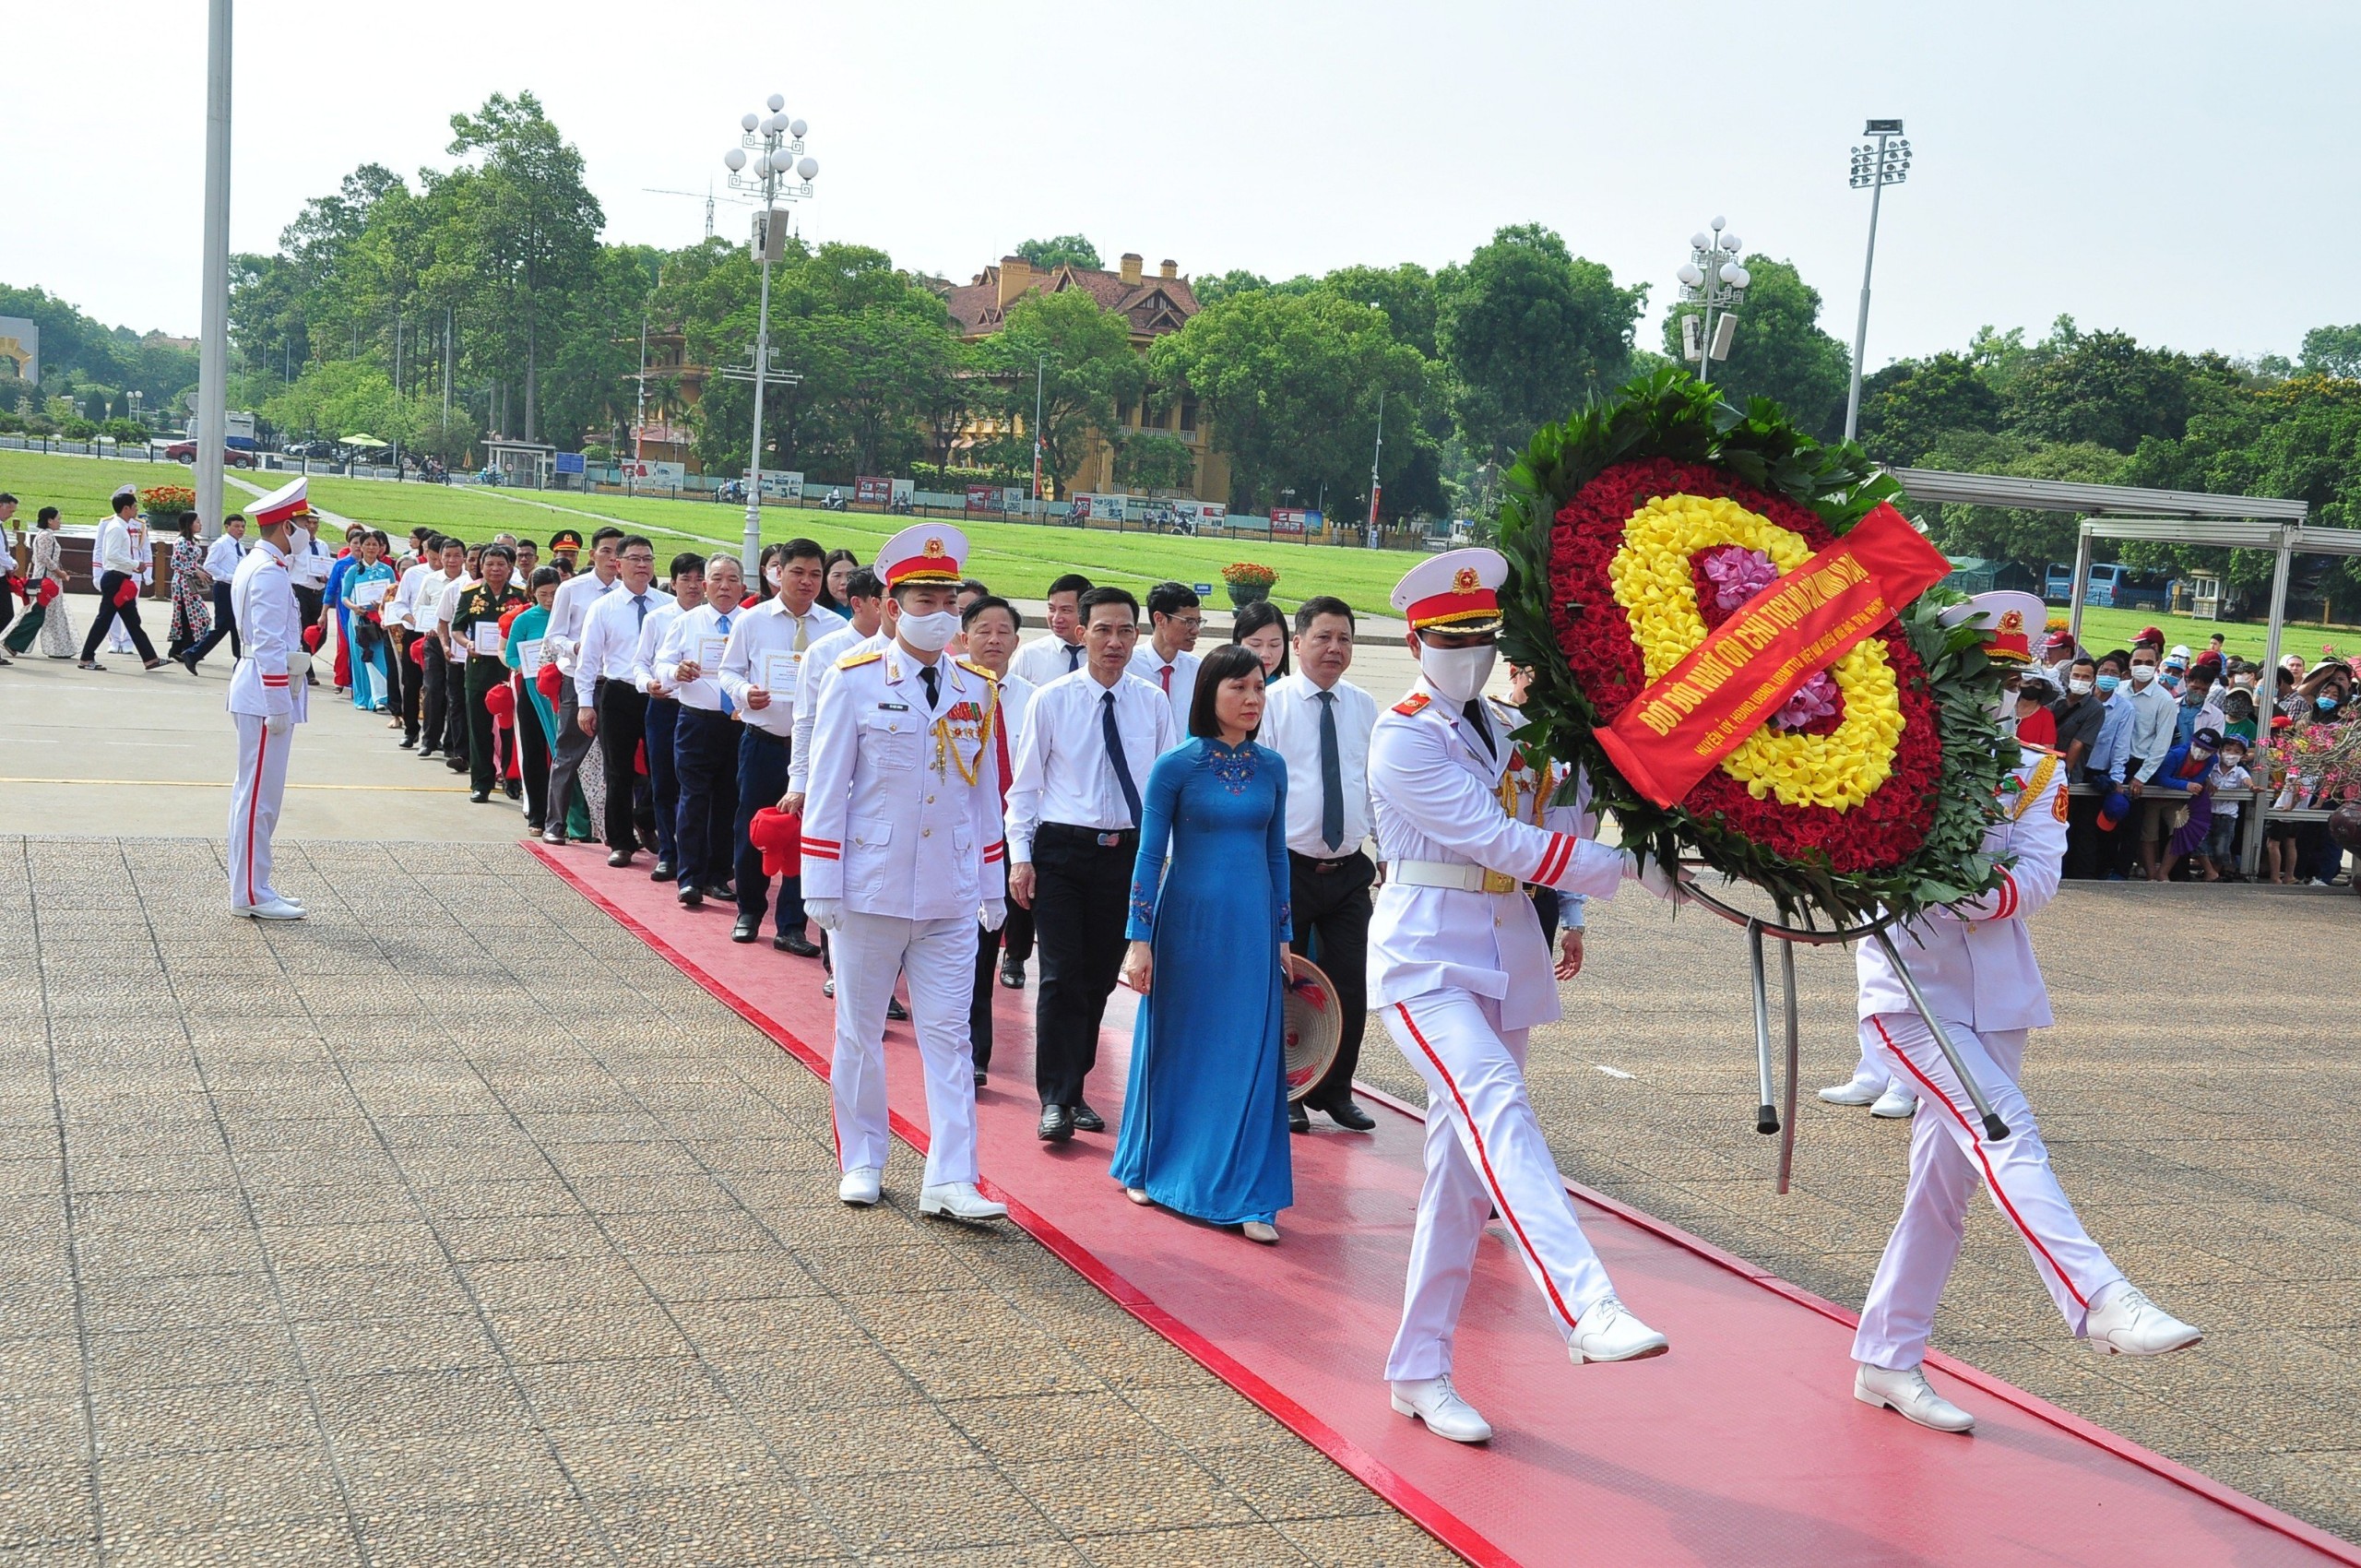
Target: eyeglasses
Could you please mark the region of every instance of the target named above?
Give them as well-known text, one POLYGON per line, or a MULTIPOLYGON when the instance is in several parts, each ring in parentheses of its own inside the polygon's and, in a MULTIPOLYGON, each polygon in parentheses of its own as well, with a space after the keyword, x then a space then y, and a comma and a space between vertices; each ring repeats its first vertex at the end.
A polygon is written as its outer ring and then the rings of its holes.
POLYGON ((652 566, 655 563, 655 557, 651 554, 633 553, 623 556, 622 560, 627 564, 639 564, 652 566))

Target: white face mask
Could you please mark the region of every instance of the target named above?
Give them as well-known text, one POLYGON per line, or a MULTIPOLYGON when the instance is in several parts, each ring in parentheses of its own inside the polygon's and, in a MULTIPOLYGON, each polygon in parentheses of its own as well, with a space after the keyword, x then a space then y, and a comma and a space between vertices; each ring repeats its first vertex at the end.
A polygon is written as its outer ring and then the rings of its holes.
POLYGON ((2091 679, 2077 678, 2069 682, 2069 689, 2074 695, 2089 695, 2094 689, 2094 683, 2091 679))
POLYGON ((2145 686, 2156 678, 2156 668, 2149 665, 2133 665, 2131 671, 2131 679, 2136 685, 2145 686))
POLYGON ((948 644, 959 630, 960 617, 956 612, 943 611, 926 614, 902 613, 898 620, 898 636, 910 647, 923 652, 938 652, 948 644))
POLYGON ((764 569, 765 581, 774 589, 777 588, 784 574, 780 566, 775 564, 764 569))
POLYGON ((1422 673, 1438 693, 1453 704, 1464 704, 1480 693, 1494 666, 1498 649, 1494 644, 1468 647, 1446 648, 1422 645, 1418 660, 1422 673))

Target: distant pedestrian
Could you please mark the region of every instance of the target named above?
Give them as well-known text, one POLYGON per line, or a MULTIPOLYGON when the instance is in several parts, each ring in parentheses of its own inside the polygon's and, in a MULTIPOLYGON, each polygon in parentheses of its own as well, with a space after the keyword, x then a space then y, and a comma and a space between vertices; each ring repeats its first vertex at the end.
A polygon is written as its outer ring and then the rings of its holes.
POLYGON ((177 522, 171 557, 171 589, 172 605, 168 647, 169 657, 180 658, 192 647, 205 640, 210 632, 210 584, 204 568, 207 549, 196 538, 199 519, 193 514, 181 514, 177 522))
POLYGON ((125 625, 145 669, 153 670, 161 664, 140 622, 137 607, 138 583, 141 568, 136 551, 137 497, 127 490, 114 496, 113 517, 101 526, 93 552, 93 564, 98 579, 100 609, 81 650, 79 668, 93 671, 104 669, 96 661, 100 647, 118 620, 125 625))

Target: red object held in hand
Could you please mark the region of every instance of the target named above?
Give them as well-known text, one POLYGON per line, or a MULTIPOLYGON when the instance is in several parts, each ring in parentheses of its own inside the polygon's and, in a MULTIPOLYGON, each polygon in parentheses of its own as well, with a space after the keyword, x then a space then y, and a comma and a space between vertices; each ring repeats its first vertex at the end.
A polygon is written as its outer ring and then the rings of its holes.
POLYGON ((504 683, 486 689, 483 699, 487 712, 495 719, 504 721, 512 720, 516 711, 516 696, 510 687, 504 683))
POLYGON ((306 652, 316 653, 323 644, 325 633, 325 625, 316 624, 305 628, 302 635, 302 641, 306 652))
POLYGON ((112 596, 112 603, 119 609, 129 605, 138 597, 139 586, 136 578, 126 577, 118 587, 112 596))
POLYGON ((561 698, 564 676, 554 663, 545 663, 537 673, 534 680, 535 687, 544 698, 554 705, 561 698))
POLYGON ((44 578, 36 595, 36 601, 40 606, 46 607, 53 601, 62 591, 62 586, 58 580, 53 578, 44 578))
POLYGON ((748 828, 749 843, 763 853, 765 875, 799 875, 801 867, 801 815, 786 814, 768 806, 754 812, 748 828))

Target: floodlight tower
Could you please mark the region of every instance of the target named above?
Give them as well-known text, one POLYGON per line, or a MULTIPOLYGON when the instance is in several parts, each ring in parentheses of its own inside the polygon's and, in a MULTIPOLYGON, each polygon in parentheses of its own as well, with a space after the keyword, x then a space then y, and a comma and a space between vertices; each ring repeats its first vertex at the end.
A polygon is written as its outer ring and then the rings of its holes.
POLYGON ((1700 382, 1710 382, 1712 362, 1727 359, 1737 326, 1737 312, 1750 283, 1750 273, 1737 259, 1741 242, 1735 233, 1726 230, 1725 218, 1713 218, 1710 234, 1701 232, 1691 236, 1692 257, 1677 270, 1679 303, 1702 305, 1701 313, 1682 319, 1683 356, 1696 364, 1700 382))
POLYGON ((762 208, 753 233, 761 271, 757 335, 746 377, 753 382, 753 434, 742 560, 750 583, 758 582, 764 398, 766 381, 775 375, 766 329, 771 263, 783 255, 787 214, 781 201, 810 198, 818 165, 813 158, 802 156, 806 122, 785 115, 783 95, 774 93, 767 99, 768 117, 748 113, 742 117, 742 142, 722 156, 731 189, 759 193, 762 208))
POLYGON ((1876 234, 1882 188, 1904 182, 1911 160, 1910 143, 1902 136, 1904 122, 1900 119, 1873 119, 1867 121, 1864 135, 1876 137, 1875 146, 1856 146, 1852 150, 1850 183, 1853 189, 1869 188, 1873 195, 1851 374, 1845 436, 1848 443, 1857 437, 1876 234))

